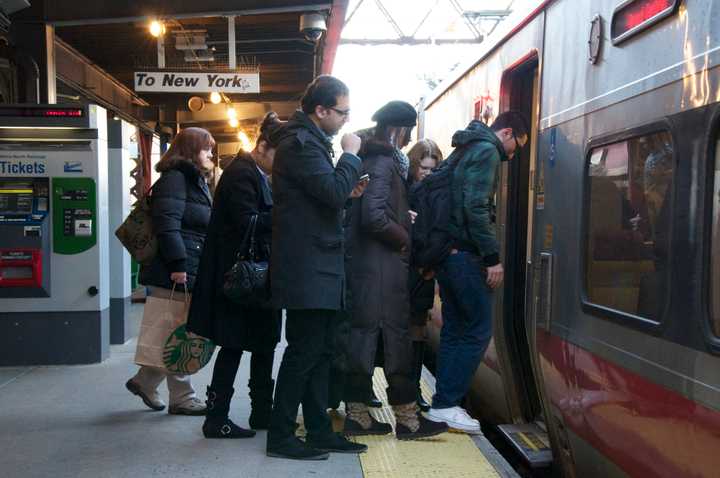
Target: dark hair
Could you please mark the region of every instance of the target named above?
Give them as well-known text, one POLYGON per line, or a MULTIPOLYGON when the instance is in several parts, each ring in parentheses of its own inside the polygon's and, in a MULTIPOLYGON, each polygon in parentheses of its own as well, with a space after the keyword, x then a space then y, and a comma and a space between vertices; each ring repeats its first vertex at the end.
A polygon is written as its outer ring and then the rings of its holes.
POLYGON ((256 146, 262 141, 272 148, 276 148, 278 144, 278 135, 276 134, 279 130, 281 126, 285 124, 285 122, 280 120, 278 114, 273 111, 269 111, 265 116, 260 126, 258 136, 256 142, 256 146))
POLYGON ((435 160, 437 166, 443 159, 442 152, 434 141, 430 139, 422 139, 416 143, 409 151, 407 155, 410 162, 409 173, 409 177, 414 178, 416 173, 419 168, 423 158, 430 157, 435 160))
POLYGON ((321 75, 309 84, 303 95, 301 102, 302 109, 305 114, 313 114, 317 106, 322 106, 326 108, 334 107, 337 103, 337 98, 349 95, 349 89, 341 80, 329 75, 321 75))
POLYGON ((507 128, 511 128, 515 136, 518 137, 529 134, 528 122, 523 114, 515 110, 510 110, 500 114, 492 124, 490 128, 494 131, 498 131, 507 128))
POLYGON ((402 126, 395 126, 379 124, 374 128, 374 140, 379 143, 384 143, 399 149, 404 146, 401 142, 404 138, 409 141, 412 127, 402 126))
POLYGON ((194 165, 198 171, 204 171, 198 158, 198 154, 202 150, 215 148, 215 140, 207 130, 196 127, 190 127, 182 130, 176 135, 168 149, 156 166, 156 171, 163 172, 176 168, 179 162, 184 161, 194 165))

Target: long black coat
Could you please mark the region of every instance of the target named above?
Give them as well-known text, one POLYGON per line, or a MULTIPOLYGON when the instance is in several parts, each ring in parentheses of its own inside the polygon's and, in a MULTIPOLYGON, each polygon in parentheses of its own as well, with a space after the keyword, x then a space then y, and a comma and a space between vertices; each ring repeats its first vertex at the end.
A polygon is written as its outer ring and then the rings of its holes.
POLYGON ((170 277, 171 272, 187 272, 187 288, 192 292, 210 218, 212 200, 205 179, 197 168, 191 162, 179 160, 173 168, 164 172, 154 185, 151 194, 151 201, 153 228, 158 240, 158 253, 149 266, 140 266, 140 284, 172 289, 170 277))
MULTIPOLYGON (((425 280, 414 267, 409 267, 408 288, 410 297, 411 319, 411 325, 418 326, 424 326, 427 322, 427 311, 433 307, 435 294, 435 279, 425 280)), ((411 201, 409 209, 414 210, 416 209, 411 201)), ((412 185, 412 181, 408 180, 408 191, 412 185)))
POLYGON ((188 319, 188 329, 197 334, 212 339, 217 345, 251 351, 273 350, 280 338, 281 317, 279 311, 241 306, 227 299, 223 293, 224 274, 233 267, 238 252, 246 247, 243 243, 252 215, 258 215, 256 235, 259 259, 268 260, 271 241, 271 213, 273 202, 269 185, 249 155, 243 152, 223 173, 215 193, 214 204, 205 247, 201 260, 188 319))
POLYGON ((410 222, 405 179, 401 175, 399 166, 393 157, 393 149, 388 145, 371 143, 363 147, 363 172, 370 174, 370 181, 363 196, 353 202, 348 239, 348 279, 352 295, 350 368, 357 373, 372 374, 379 332, 382 328, 384 347, 386 374, 405 373, 409 368, 409 340, 408 333, 410 309, 408 290, 408 251, 410 244, 410 222))
POLYGON ((273 304, 279 308, 340 310, 344 307, 345 297, 344 242, 342 220, 345 203, 359 179, 361 160, 355 155, 344 153, 334 167, 332 160, 332 146, 329 139, 303 112, 297 111, 283 129, 273 166, 273 191, 274 195, 271 274, 273 304))

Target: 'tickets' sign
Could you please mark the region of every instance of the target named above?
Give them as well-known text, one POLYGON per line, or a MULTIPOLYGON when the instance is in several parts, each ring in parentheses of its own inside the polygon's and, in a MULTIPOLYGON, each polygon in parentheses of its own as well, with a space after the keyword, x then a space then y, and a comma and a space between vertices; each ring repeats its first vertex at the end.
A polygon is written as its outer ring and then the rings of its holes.
POLYGON ((208 93, 214 91, 229 93, 260 93, 259 73, 217 73, 209 72, 197 73, 175 72, 135 72, 135 91, 142 92, 159 92, 168 93, 179 92, 208 93))

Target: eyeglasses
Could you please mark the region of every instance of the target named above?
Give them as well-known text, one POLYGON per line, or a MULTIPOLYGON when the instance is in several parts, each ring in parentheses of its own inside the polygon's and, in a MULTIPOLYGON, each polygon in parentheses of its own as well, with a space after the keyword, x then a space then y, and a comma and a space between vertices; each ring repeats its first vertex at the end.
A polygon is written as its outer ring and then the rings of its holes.
POLYGON ((525 142, 526 143, 520 144, 520 143, 515 133, 513 133, 513 138, 515 142, 516 147, 516 151, 522 150, 527 143, 527 139, 525 142))
POLYGON ((348 117, 350 114, 350 109, 344 110, 343 110, 333 107, 326 108, 334 111, 340 115, 344 117, 348 117))

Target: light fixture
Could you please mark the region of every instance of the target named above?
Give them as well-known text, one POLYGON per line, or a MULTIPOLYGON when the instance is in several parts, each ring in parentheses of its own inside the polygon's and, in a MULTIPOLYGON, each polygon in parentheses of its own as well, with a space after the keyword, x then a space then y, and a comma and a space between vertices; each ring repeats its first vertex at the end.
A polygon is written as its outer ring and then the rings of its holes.
POLYGON ((237 119, 237 112, 234 107, 230 106, 227 110, 227 115, 229 119, 237 119))
POLYGON ((244 131, 239 131, 237 134, 238 139, 241 144, 241 146, 244 151, 250 151, 252 148, 252 146, 249 139, 247 135, 244 131))
POLYGON ((158 37, 165 34, 166 30, 166 29, 165 25, 160 22, 156 20, 153 20, 150 25, 149 29, 152 36, 157 37, 158 37))
POLYGON ((239 126, 239 122, 237 118, 230 118, 229 123, 230 127, 235 128, 236 128, 239 126))
POLYGON ((211 103, 215 104, 219 104, 222 100, 221 94, 213 90, 210 95, 210 99, 211 103))

